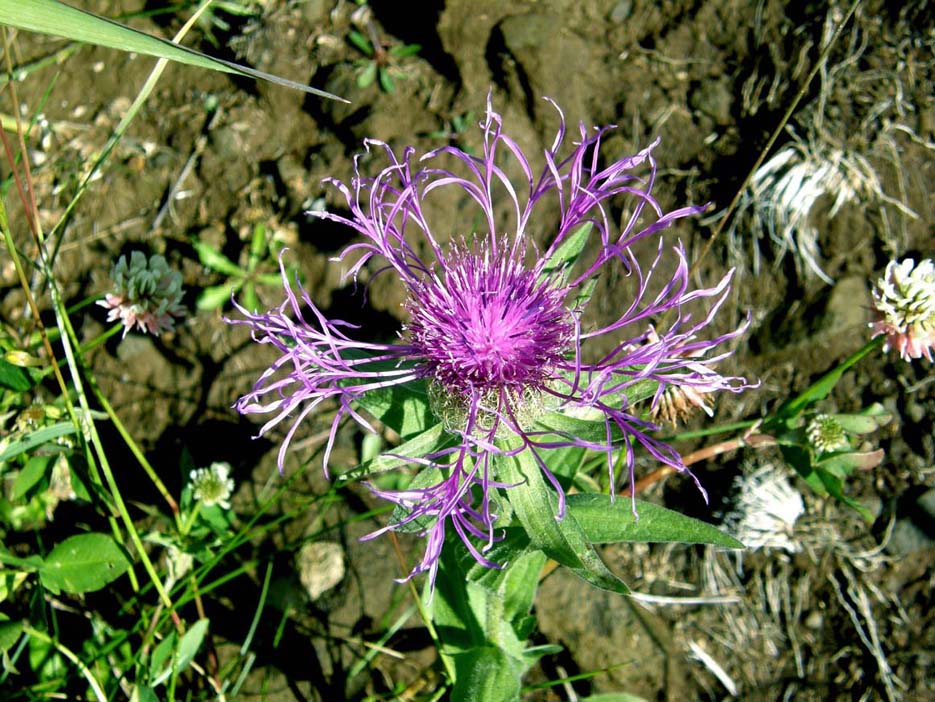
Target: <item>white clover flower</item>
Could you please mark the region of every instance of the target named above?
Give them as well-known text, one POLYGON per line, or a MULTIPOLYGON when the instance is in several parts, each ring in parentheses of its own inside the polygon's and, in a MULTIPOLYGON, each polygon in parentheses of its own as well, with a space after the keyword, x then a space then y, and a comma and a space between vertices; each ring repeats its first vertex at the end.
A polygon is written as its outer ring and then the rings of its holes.
POLYGON ((164 331, 171 331, 174 327, 174 318, 183 316, 186 309, 180 304, 183 295, 181 274, 170 269, 164 257, 160 255, 146 256, 142 251, 132 251, 129 262, 122 255, 112 269, 111 275, 115 289, 96 304, 109 309, 107 322, 120 319, 124 326, 123 336, 135 325, 140 330, 157 336, 164 331))
POLYGON ((218 505, 224 509, 230 509, 229 500, 234 490, 234 482, 229 476, 232 467, 227 462, 214 462, 207 468, 203 468, 191 471, 190 477, 194 498, 201 501, 205 507, 218 505))
POLYGON ((841 424, 833 417, 826 414, 818 414, 810 420, 806 428, 806 434, 809 442, 819 453, 826 453, 849 447, 845 431, 841 424))
POLYGON ((878 318, 870 324, 874 336, 886 335, 885 350, 896 349, 902 358, 907 361, 925 356, 929 361, 933 360, 932 349, 935 344, 935 265, 931 259, 924 259, 916 265, 914 259, 905 259, 900 262, 892 261, 888 264, 883 277, 879 279, 873 291, 874 307, 878 318))

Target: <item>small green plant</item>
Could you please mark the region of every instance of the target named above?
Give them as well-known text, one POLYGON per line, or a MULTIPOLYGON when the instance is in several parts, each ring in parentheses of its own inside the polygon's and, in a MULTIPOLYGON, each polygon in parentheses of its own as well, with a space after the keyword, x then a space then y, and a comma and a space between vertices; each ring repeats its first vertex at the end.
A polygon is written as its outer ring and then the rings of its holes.
POLYGON ((207 268, 227 276, 228 280, 222 284, 206 287, 199 295, 196 305, 199 310, 210 310, 222 308, 231 296, 243 290, 241 301, 245 308, 252 311, 258 311, 260 306, 256 291, 257 285, 278 286, 281 282, 280 272, 267 272, 282 246, 267 233, 266 227, 261 223, 257 223, 254 228, 246 263, 244 267, 232 261, 213 245, 199 239, 192 242, 202 264, 207 268))
POLYGON ((422 49, 420 44, 404 44, 392 46, 385 50, 376 37, 376 31, 370 31, 371 38, 356 30, 351 30, 348 34, 348 41, 367 57, 354 62, 360 69, 357 79, 358 88, 366 88, 376 80, 384 92, 392 94, 395 90, 395 80, 403 80, 408 78, 408 74, 395 64, 399 60, 416 55, 422 49))
POLYGON ((474 155, 474 150, 464 142, 464 136, 466 132, 476 121, 475 114, 472 110, 463 113, 454 115, 448 120, 446 120, 442 128, 428 133, 428 137, 435 139, 444 140, 453 145, 457 146, 469 154, 474 155))

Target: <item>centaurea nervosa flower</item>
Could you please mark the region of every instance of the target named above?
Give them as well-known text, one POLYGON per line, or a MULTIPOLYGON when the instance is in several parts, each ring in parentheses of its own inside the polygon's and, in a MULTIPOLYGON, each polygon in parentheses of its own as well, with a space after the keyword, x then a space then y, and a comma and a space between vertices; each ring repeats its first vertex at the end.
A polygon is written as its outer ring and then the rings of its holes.
POLYGON ((501 118, 487 103, 480 157, 448 145, 417 158, 411 146, 399 158, 387 144, 367 139, 365 148, 383 153, 389 164, 373 179, 357 174, 349 185, 329 179, 346 200, 351 215, 315 213, 354 229, 361 237, 338 256, 353 279, 371 258, 379 260, 380 271, 392 271, 406 287, 408 320, 397 344, 362 342, 349 337, 350 323, 326 319, 302 288, 284 277, 287 298, 279 308, 262 315, 239 309, 257 341, 275 346, 281 355, 235 406, 241 413, 272 413, 260 434, 285 420, 291 424, 278 454, 281 467, 291 439, 304 418, 328 399, 339 405, 324 456, 325 470, 338 426, 347 416, 368 427, 354 405, 367 393, 391 386, 425 382, 435 413, 454 438, 452 447, 412 460, 413 464, 438 469, 436 482, 402 491, 373 491, 406 509, 406 517, 376 533, 410 524, 428 525, 426 554, 410 575, 427 570, 433 579, 447 526, 451 526, 479 562, 494 566, 482 553, 496 540, 493 492, 511 488, 497 479, 495 457, 529 451, 559 494, 559 518, 564 511, 564 494, 547 463, 550 449, 577 446, 605 453, 613 482, 613 455, 623 447, 633 486, 634 445, 641 445, 659 461, 685 471, 679 453, 649 434, 657 426, 629 404, 625 393, 637 383, 656 383, 652 404, 659 404, 667 388, 682 387, 696 394, 746 388, 744 379, 723 377, 713 367, 729 353, 715 350, 743 329, 707 340, 701 336, 729 292, 730 273, 711 289, 690 290, 688 264, 681 245, 665 246, 660 234, 675 221, 706 209, 690 205, 665 214, 651 193, 656 168, 652 153, 659 140, 635 155, 604 164, 599 148, 607 128, 589 132, 581 124, 579 140, 564 157, 565 127, 563 116, 554 143, 544 151, 545 168, 537 175, 518 145, 501 130, 501 118), (621 269, 633 282, 634 294, 619 301, 620 315, 595 329, 583 327, 582 317, 590 282, 609 266, 621 269), (536 421, 547 412, 600 418, 607 440, 595 441, 545 428, 536 421), (443 231, 429 222, 427 201, 452 190, 471 211, 457 214, 461 224, 443 231), (585 225, 592 225, 592 257, 573 266, 556 265, 556 253, 585 225), (633 250, 634 244, 651 236, 660 239, 654 261, 642 267, 633 250), (614 228, 607 201, 626 198, 630 207, 621 231, 614 228), (696 322, 684 306, 709 299, 709 312, 696 322), (660 261, 667 252, 675 259, 672 277, 660 282, 660 261), (589 340, 611 338, 602 356, 588 355, 589 340), (537 252, 531 235, 552 229, 545 251, 537 252), (502 201, 513 215, 509 226, 497 221, 502 201), (668 326, 660 330, 650 325, 664 315, 668 326), (523 174, 516 181, 507 176, 509 167, 523 174), (469 225, 481 229, 468 236, 469 225))

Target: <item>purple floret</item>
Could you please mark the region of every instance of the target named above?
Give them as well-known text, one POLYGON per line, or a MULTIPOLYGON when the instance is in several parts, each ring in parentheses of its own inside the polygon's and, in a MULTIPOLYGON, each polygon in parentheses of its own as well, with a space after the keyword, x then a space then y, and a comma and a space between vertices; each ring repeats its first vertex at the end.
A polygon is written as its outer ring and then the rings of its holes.
POLYGON ((235 406, 241 413, 273 414, 260 431, 261 436, 283 420, 290 425, 278 454, 281 468, 290 442, 304 418, 328 398, 338 405, 324 457, 325 471, 338 427, 347 416, 370 429, 354 402, 368 391, 425 380, 434 411, 454 438, 454 447, 410 462, 438 470, 438 481, 426 487, 373 493, 404 508, 407 516, 377 532, 419 525, 428 539, 424 556, 409 576, 428 571, 433 581, 447 526, 453 528, 478 562, 495 567, 483 554, 497 539, 491 493, 511 488, 496 479, 493 457, 529 451, 559 494, 559 517, 564 513, 564 493, 548 466, 550 450, 576 446, 605 453, 614 486, 613 459, 623 447, 632 490, 636 444, 663 463, 686 472, 679 453, 650 434, 658 428, 648 410, 677 407, 679 391, 688 399, 682 404, 709 409, 702 396, 724 390, 738 392, 750 386, 741 378, 721 376, 714 367, 731 352, 724 346, 747 327, 709 339, 702 336, 729 292, 731 272, 712 288, 691 290, 688 264, 681 245, 665 246, 660 234, 676 220, 702 212, 707 206, 687 206, 665 214, 651 194, 656 168, 652 153, 659 140, 637 154, 605 165, 599 151, 606 128, 588 132, 583 124, 570 155, 560 156, 565 140, 564 117, 552 146, 544 151, 545 168, 536 175, 518 145, 501 131, 501 119, 488 102, 481 157, 448 145, 416 159, 411 146, 399 158, 386 143, 366 139, 365 149, 381 151, 390 164, 374 178, 361 177, 358 160, 351 185, 328 179, 344 196, 351 214, 314 213, 354 229, 362 237, 338 255, 353 279, 372 258, 381 272, 392 271, 407 289, 408 321, 397 344, 364 343, 351 338, 352 324, 325 318, 298 283, 284 278, 286 299, 278 309, 258 315, 239 308, 256 341, 274 345, 282 355, 235 406), (598 328, 583 328, 584 292, 597 274, 613 267, 635 280, 636 292, 620 302, 620 316, 598 328), (474 203, 477 215, 463 220, 478 232, 433 232, 422 206, 434 191, 452 188, 474 203), (604 422, 603 440, 590 439, 544 427, 538 420, 552 412, 604 422), (592 224, 591 258, 573 267, 555 266, 554 254, 584 224, 592 224), (650 236, 659 239, 657 255, 647 266, 639 264, 632 245, 650 236), (531 233, 551 224, 546 213, 558 213, 559 221, 545 251, 536 252, 531 233), (627 392, 646 381, 654 384, 646 410, 628 405, 627 392), (612 198, 629 206, 626 222, 618 233, 607 205, 612 198), (675 270, 667 280, 657 280, 663 256, 674 255, 675 270), (513 216, 505 234, 496 203, 506 201, 513 216), (685 307, 706 300, 708 312, 696 322, 685 307), (589 339, 603 338, 600 357, 588 353, 589 339), (524 176, 511 181, 507 165, 524 176))

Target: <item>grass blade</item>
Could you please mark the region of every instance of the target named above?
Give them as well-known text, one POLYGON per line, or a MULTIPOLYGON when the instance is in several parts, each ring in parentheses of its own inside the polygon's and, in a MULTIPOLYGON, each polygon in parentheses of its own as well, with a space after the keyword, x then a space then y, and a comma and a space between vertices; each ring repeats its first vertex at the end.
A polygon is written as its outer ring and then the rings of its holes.
POLYGON ((325 98, 348 102, 342 98, 327 92, 242 65, 209 56, 200 52, 130 28, 113 21, 64 4, 55 0, 0 0, 0 23, 30 31, 61 36, 74 40, 126 51, 150 55, 190 65, 263 80, 325 98))

